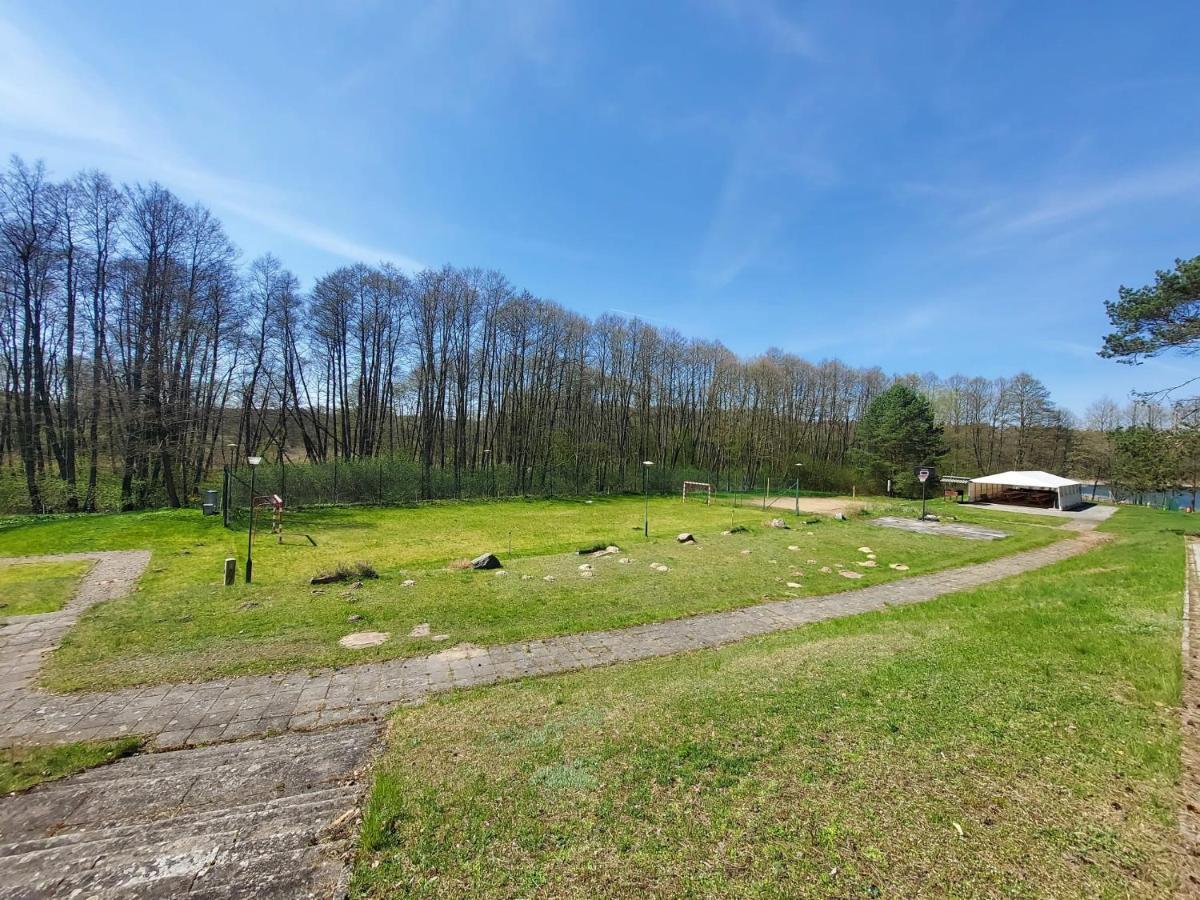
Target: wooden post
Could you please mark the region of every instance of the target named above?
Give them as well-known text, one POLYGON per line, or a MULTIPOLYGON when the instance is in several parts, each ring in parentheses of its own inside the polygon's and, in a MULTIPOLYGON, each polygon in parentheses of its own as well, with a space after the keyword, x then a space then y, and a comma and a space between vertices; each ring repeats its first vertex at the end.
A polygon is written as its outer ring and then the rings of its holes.
POLYGON ((236 577, 236 558, 225 558, 224 567, 224 585, 227 587, 233 585, 236 577))

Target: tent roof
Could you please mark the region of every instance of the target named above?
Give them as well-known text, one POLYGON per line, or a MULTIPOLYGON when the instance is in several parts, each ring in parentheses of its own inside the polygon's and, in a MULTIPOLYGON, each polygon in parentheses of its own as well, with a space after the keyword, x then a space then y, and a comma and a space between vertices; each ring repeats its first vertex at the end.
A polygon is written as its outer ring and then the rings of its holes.
POLYGON ((1002 485, 1020 488, 1039 489, 1057 489, 1061 487, 1081 484, 1079 482, 1064 478, 1042 471, 1008 471, 1001 473, 984 476, 972 479, 972 483, 1002 485))

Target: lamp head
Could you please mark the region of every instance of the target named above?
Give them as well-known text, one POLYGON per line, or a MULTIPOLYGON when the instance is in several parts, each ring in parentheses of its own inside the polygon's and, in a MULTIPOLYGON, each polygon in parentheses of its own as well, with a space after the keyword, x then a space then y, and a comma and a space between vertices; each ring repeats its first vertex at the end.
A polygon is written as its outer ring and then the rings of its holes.
POLYGON ((249 456, 247 459, 249 465, 253 467, 259 465, 262 461, 262 457, 258 456, 249 456))

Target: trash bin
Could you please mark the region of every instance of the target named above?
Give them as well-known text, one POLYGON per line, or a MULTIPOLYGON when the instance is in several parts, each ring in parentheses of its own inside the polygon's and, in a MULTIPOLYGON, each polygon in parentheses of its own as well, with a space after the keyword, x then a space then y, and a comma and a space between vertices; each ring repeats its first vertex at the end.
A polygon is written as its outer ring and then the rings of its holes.
POLYGON ((218 497, 218 490, 204 490, 202 497, 202 514, 206 516, 215 515, 219 512, 218 497))

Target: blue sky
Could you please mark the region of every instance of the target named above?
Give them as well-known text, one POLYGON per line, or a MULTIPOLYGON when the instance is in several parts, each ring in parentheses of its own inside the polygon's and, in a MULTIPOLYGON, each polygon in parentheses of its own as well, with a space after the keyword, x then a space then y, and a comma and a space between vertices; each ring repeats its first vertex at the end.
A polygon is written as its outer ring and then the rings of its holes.
POLYGON ((308 285, 315 276, 352 260, 494 266, 518 285, 589 315, 622 310, 752 355, 773 345, 817 360, 830 356, 887 370, 1000 375, 1027 369, 1046 381, 1058 402, 1081 413, 1092 399, 1178 382, 1192 371, 1178 358, 1131 369, 1095 357, 1106 324, 1101 301, 1200 250, 1200 64, 1188 41, 1200 22, 1197 3, 827 3, 709 0, 687 3, 401 2, 11 3, 0 0, 0 152, 44 159, 57 177, 94 165, 122 179, 157 180, 216 211, 247 258, 272 251, 308 285))

